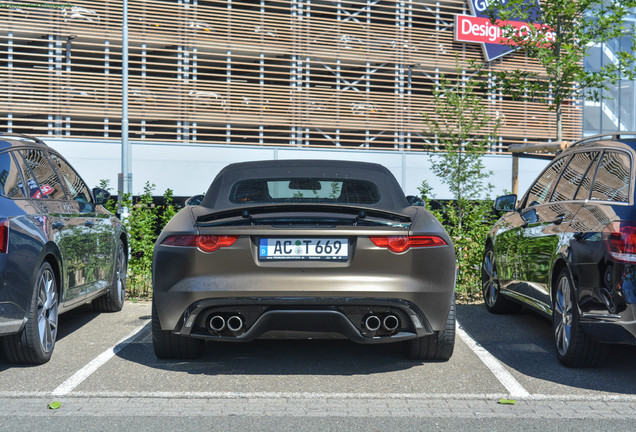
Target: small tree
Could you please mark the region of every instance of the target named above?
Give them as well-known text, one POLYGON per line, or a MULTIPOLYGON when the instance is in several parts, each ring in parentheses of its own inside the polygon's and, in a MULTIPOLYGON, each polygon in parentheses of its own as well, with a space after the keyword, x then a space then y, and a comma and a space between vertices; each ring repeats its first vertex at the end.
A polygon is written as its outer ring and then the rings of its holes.
POLYGON ((172 190, 169 188, 164 192, 163 199, 163 203, 162 210, 159 216, 159 224, 158 229, 160 230, 164 228, 167 224, 174 216, 178 212, 174 204, 174 195, 172 190))
MULTIPOLYGON (((480 267, 484 245, 484 237, 489 228, 490 212, 493 203, 489 200, 479 200, 487 197, 494 187, 487 182, 492 173, 485 168, 481 158, 495 139, 501 121, 489 115, 483 100, 484 83, 476 78, 467 76, 457 62, 456 67, 456 80, 452 81, 444 75, 440 76, 439 85, 433 92, 434 110, 432 114, 424 114, 425 133, 436 140, 437 148, 443 151, 431 158, 432 171, 450 190, 453 195, 454 203, 442 206, 441 211, 432 211, 443 223, 455 243, 456 255, 458 267, 457 280, 458 295, 467 299, 473 299, 480 291, 480 267)), ((430 204, 431 188, 425 180, 419 190, 424 200, 430 204)))
MULTIPOLYGON (((154 205, 153 193, 156 186, 146 181, 143 194, 133 200, 132 194, 120 194, 119 204, 131 211, 123 217, 123 223, 128 233, 129 247, 130 253, 128 267, 128 279, 127 287, 130 298, 150 295, 152 261, 154 249, 154 245, 159 233, 178 211, 179 207, 174 204, 173 191, 169 188, 164 192, 162 205, 158 206, 154 205)), ((115 213, 117 204, 114 200, 109 200, 106 206, 111 212, 115 213)), ((99 187, 110 191, 109 180, 100 180, 99 187)))
MULTIPOLYGON (((443 74, 439 77, 439 84, 433 91, 434 114, 423 113, 425 125, 424 132, 436 142, 436 146, 441 152, 431 159, 432 172, 447 185, 457 203, 464 203, 471 199, 485 198, 492 190, 493 186, 485 181, 492 175, 492 171, 487 171, 483 162, 482 157, 496 138, 501 122, 499 118, 492 118, 483 102, 483 93, 486 83, 474 77, 469 77, 456 60, 455 72, 457 77, 453 82, 443 74)), ((458 227, 461 228, 464 215, 470 206, 463 207, 459 206, 458 227)))
POLYGON ((492 23, 511 21, 519 21, 535 24, 525 32, 514 32, 512 26, 504 26, 503 35, 507 40, 508 45, 516 47, 524 54, 538 61, 545 71, 537 72, 517 69, 510 71, 495 72, 495 80, 500 89, 515 99, 526 98, 545 104, 556 113, 556 141, 563 141, 562 107, 567 100, 581 95, 588 100, 598 101, 603 92, 623 78, 634 79, 634 27, 624 21, 636 4, 636 0, 542 0, 539 14, 536 9, 536 2, 527 0, 491 0, 487 13, 492 23), (616 52, 614 60, 603 65, 597 70, 586 70, 583 61, 588 54, 588 46, 604 43, 619 38, 631 45, 631 49, 616 52))

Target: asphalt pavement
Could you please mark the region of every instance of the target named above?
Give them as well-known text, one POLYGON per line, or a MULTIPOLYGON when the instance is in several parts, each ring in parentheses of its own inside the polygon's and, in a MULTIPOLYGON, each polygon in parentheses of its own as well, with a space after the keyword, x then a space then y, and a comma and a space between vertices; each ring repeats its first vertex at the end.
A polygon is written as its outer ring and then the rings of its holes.
POLYGON ((192 361, 160 361, 153 354, 150 332, 150 303, 127 303, 121 313, 96 314, 89 305, 60 316, 59 338, 51 362, 40 366, 12 366, 0 357, 0 430, 130 430, 292 430, 297 431, 332 430, 482 430, 633 430, 636 425, 636 347, 613 345, 607 363, 596 369, 568 369, 559 364, 552 349, 549 321, 529 312, 506 316, 487 314, 483 305, 459 305, 457 310, 458 334, 454 355, 448 362, 419 362, 407 360, 400 344, 358 345, 345 340, 262 340, 247 344, 209 343, 202 358, 192 361), (48 407, 53 401, 61 404, 56 410, 48 407))

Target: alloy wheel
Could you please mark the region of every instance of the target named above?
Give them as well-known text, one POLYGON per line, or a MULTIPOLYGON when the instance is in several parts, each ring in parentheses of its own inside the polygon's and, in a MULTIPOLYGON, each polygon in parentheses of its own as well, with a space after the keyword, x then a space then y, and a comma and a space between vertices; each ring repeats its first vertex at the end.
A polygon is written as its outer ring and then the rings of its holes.
POLYGON ((125 295, 125 282, 127 274, 126 263, 126 258, 123 246, 120 242, 119 246, 116 261, 116 275, 115 273, 116 281, 116 295, 119 301, 123 303, 125 295))
POLYGON ((562 276, 558 283, 554 307, 555 309, 554 322, 554 331, 556 346, 558 351, 561 356, 566 356, 570 345, 573 319, 573 304, 570 284, 567 276, 562 276))
POLYGON ((494 307, 496 302, 499 288, 498 283, 494 259, 494 253, 492 250, 488 250, 484 257, 482 283, 484 300, 489 307, 494 307))
POLYGON ((40 274, 37 283, 38 291, 37 310, 38 330, 39 342, 44 352, 48 353, 53 349, 56 338, 58 323, 58 302, 56 284, 54 274, 50 268, 44 268, 40 274))

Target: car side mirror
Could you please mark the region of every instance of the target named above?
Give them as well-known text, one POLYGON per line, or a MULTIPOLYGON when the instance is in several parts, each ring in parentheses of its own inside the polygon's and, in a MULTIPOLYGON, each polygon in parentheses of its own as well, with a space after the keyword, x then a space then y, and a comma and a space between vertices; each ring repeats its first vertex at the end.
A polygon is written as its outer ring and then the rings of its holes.
POLYGON ((104 204, 108 201, 111 196, 111 195, 107 190, 100 188, 93 188, 92 192, 95 200, 95 204, 99 205, 103 205, 104 204))
POLYGON ((426 203, 419 197, 411 195, 407 196, 406 197, 406 198, 411 206, 417 206, 426 207, 426 203))
POLYGON ((204 196, 203 194, 199 194, 191 197, 186 200, 186 205, 189 206, 193 206, 200 205, 202 200, 203 200, 204 196))
POLYGON ((516 194, 509 194, 511 195, 506 195, 498 197, 496 199, 493 206, 493 210, 498 211, 510 212, 516 210, 517 196, 516 194))

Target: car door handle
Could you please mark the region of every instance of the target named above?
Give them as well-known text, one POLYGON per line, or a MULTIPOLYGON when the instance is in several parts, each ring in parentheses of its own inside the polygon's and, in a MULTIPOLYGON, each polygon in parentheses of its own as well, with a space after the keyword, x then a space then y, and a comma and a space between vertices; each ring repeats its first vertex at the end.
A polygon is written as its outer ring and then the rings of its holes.
POLYGON ((95 223, 93 221, 87 220, 89 221, 86 221, 84 225, 87 227, 91 228, 93 227, 95 223))
POLYGON ((65 224, 59 221, 57 221, 52 224, 52 228, 56 230, 60 230, 64 228, 65 226, 65 224))
POLYGON ((565 216, 565 214, 561 214, 557 216, 556 216, 554 220, 553 220, 550 222, 556 225, 557 225, 561 224, 564 220, 565 216))

